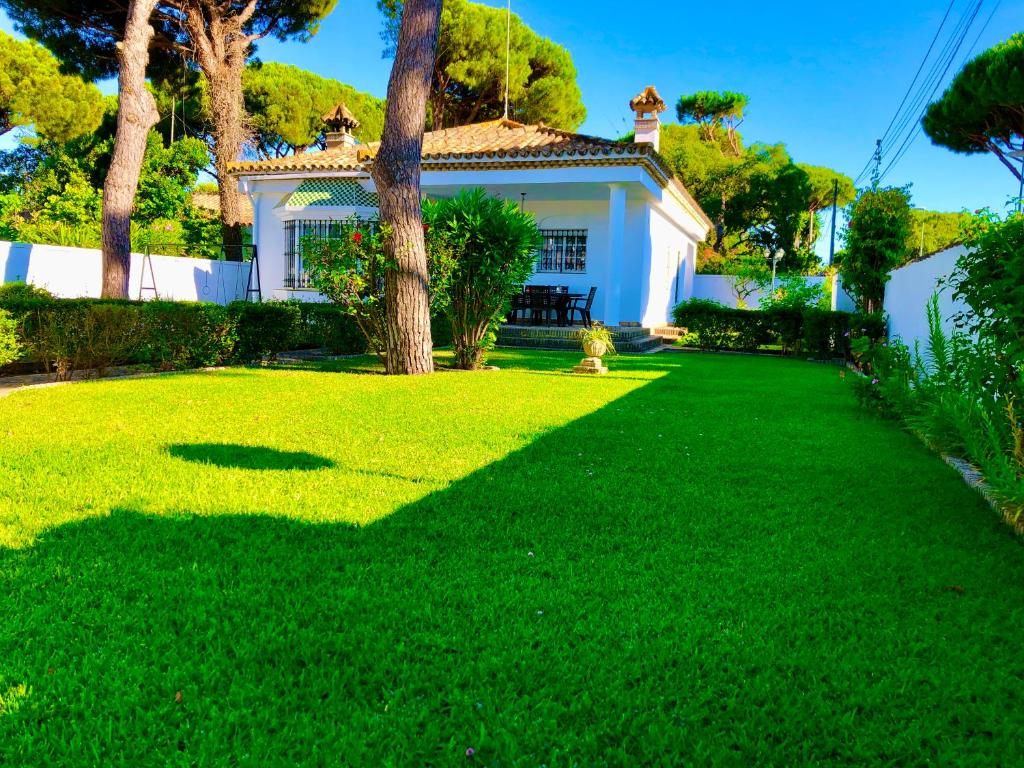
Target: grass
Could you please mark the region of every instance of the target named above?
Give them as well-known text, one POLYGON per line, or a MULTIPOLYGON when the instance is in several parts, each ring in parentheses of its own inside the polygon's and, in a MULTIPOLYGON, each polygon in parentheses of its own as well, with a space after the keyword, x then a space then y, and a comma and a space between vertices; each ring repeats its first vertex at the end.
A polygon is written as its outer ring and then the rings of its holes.
MULTIPOLYGON (((401 379, 318 370, 242 370, 86 384, 16 393, 0 403, 0 765, 65 766, 492 765, 1012 765, 1024 762, 1024 661, 1021 654, 1023 547, 954 472, 898 427, 857 411, 849 386, 832 367, 761 357, 680 354, 613 358, 608 378, 564 375, 578 355, 502 353, 499 371, 401 379)), ((335 365, 372 371, 371 363, 335 365)))

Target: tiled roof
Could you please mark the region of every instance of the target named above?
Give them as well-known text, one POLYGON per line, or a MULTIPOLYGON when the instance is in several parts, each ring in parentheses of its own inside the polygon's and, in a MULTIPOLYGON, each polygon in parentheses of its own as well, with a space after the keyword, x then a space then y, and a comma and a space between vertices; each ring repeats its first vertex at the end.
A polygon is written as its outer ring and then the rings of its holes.
MULTIPOLYGON (((562 167, 602 165, 643 165, 662 186, 672 187, 694 210, 696 216, 710 226, 710 222, 682 184, 676 179, 650 144, 615 141, 562 131, 541 124, 525 125, 505 118, 486 122, 425 133, 422 152, 424 167, 433 170, 479 168, 509 165, 520 167, 554 166, 562 167)), ((231 173, 237 175, 262 175, 286 173, 353 171, 366 171, 379 147, 379 141, 374 143, 335 147, 322 151, 252 162, 238 162, 230 165, 231 173)))
POLYGON ((377 194, 369 191, 356 181, 341 179, 310 179, 303 181, 287 200, 286 205, 297 207, 356 207, 379 208, 379 202, 377 194))

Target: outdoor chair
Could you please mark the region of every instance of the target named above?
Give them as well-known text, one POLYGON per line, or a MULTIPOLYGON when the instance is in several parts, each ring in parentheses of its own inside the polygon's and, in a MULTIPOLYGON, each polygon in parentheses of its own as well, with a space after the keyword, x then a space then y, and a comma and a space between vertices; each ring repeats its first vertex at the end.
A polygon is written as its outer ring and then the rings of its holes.
POLYGON ((597 288, 593 285, 590 289, 586 299, 580 298, 571 299, 567 307, 567 315, 568 323, 572 326, 574 314, 579 314, 582 324, 590 328, 592 324, 591 315, 591 310, 594 300, 597 288))
POLYGON ((529 316, 530 306, 530 296, 524 292, 520 292, 511 296, 511 304, 510 321, 514 324, 518 321, 526 322, 529 316))
POLYGON ((532 318, 532 323, 536 325, 545 325, 549 323, 551 318, 552 313, 557 313, 559 298, 557 293, 550 291, 542 291, 534 290, 529 297, 532 318))

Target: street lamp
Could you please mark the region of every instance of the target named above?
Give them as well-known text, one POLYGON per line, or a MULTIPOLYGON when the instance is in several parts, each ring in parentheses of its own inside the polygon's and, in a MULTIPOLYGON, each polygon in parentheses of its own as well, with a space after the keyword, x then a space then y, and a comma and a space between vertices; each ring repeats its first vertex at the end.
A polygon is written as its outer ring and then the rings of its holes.
POLYGON ((772 256, 772 282, 771 295, 774 297, 776 289, 776 274, 777 264, 781 261, 784 256, 784 252, 781 248, 776 250, 772 256))
POLYGON ((1021 160, 1021 177, 1017 205, 1017 211, 1019 214, 1022 210, 1022 199, 1024 199, 1024 150, 1020 150, 1008 153, 1008 157, 1017 158, 1021 160))

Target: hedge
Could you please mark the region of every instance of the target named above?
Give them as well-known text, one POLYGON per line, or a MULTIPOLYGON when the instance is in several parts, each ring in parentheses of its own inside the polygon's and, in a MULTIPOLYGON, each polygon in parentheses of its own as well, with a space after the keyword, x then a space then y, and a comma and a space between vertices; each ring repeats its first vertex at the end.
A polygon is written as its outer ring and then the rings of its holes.
POLYGON ((311 304, 298 302, 236 303, 224 306, 209 303, 91 299, 60 299, 20 296, 0 300, 0 305, 16 322, 18 340, 23 349, 22 361, 65 378, 72 370, 93 369, 100 371, 113 365, 148 364, 159 370, 184 369, 234 363, 248 363, 289 349, 326 347, 332 354, 362 354, 366 346, 354 321, 339 308, 330 304, 311 304))
POLYGON ((780 345, 784 353, 802 353, 821 359, 849 358, 851 339, 864 336, 874 339, 884 338, 887 329, 883 316, 831 311, 812 307, 802 308, 776 307, 765 310, 735 309, 710 300, 694 299, 677 305, 673 310, 674 325, 688 329, 696 337, 698 345, 703 350, 720 349, 752 351, 766 345, 780 345))

